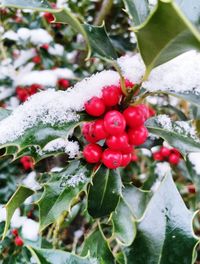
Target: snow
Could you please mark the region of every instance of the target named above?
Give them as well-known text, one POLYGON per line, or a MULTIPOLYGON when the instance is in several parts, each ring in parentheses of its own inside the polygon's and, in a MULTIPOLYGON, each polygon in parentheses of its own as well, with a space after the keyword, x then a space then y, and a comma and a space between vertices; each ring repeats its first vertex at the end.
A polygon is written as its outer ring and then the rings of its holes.
POLYGON ((194 152, 196 153, 190 153, 188 156, 189 160, 192 164, 194 169, 199 176, 200 174, 200 155, 199 151, 198 153, 194 152))
POLYGON ((22 226, 22 236, 25 240, 26 239, 33 241, 37 241, 38 240, 39 228, 39 223, 31 219, 28 219, 26 218, 23 223, 22 226))
POLYGON ((16 109, 12 113, 9 117, 5 119, 0 122, 0 145, 8 142, 13 141, 20 137, 27 129, 37 125, 38 123, 49 124, 49 125, 62 124, 71 121, 79 121, 79 115, 75 113, 84 110, 84 103, 88 101, 91 97, 96 96, 101 96, 102 88, 107 85, 117 85, 119 82, 119 76, 116 72, 112 71, 102 71, 102 72, 95 74, 89 78, 86 78, 80 82, 75 85, 73 89, 69 89, 66 91, 56 91, 52 89, 45 91, 40 92, 31 97, 28 101, 21 105, 16 109))
POLYGON ((55 44, 54 47, 49 47, 48 52, 50 54, 56 56, 56 55, 59 56, 63 56, 64 52, 64 47, 63 46, 59 44, 55 44))
POLYGON ((36 53, 35 49, 30 49, 28 50, 21 50, 20 54, 19 55, 16 60, 15 60, 13 65, 15 69, 16 68, 17 68, 21 66, 26 63, 36 55, 36 53))
POLYGON ((73 188, 77 186, 81 183, 86 183, 87 181, 87 179, 84 173, 81 172, 81 173, 74 175, 67 175, 65 179, 64 177, 62 183, 61 182, 62 187, 73 187, 73 188))
POLYGON ((43 149, 43 151, 48 152, 63 151, 70 156, 68 157, 70 158, 74 158, 79 155, 79 147, 78 142, 66 140, 61 138, 58 138, 48 143, 43 149))
POLYGON ((10 30, 4 33, 2 37, 4 39, 9 39, 15 41, 22 42, 26 41, 27 43, 28 41, 35 45, 39 45, 49 43, 53 41, 53 39, 51 35, 45 30, 40 28, 36 29, 21 28, 16 32, 10 30))
POLYGON ((36 176, 37 176, 35 171, 33 171, 29 173, 26 177, 26 178, 23 179, 22 184, 29 188, 31 188, 33 190, 37 190, 41 188, 39 184, 36 180, 36 176))
POLYGON ((191 122, 182 121, 178 121, 172 122, 170 118, 166 115, 158 115, 156 119, 156 122, 163 128, 169 131, 173 131, 177 133, 183 135, 181 136, 189 137, 193 139, 197 142, 200 142, 200 140, 197 135, 195 129, 192 125, 191 122))

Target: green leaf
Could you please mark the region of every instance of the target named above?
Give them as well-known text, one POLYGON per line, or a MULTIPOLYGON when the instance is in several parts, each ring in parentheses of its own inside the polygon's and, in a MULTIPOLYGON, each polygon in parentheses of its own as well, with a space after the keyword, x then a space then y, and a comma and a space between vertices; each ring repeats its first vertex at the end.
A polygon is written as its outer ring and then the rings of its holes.
POLYGON ((21 8, 21 7, 29 9, 28 8, 34 9, 37 8, 42 9, 46 9, 50 8, 50 4, 49 6, 48 1, 44 0, 2 0, 2 5, 8 7, 21 8))
POLYGON ((8 230, 10 223, 10 222, 15 211, 26 199, 34 193, 34 191, 24 186, 19 186, 15 193, 13 195, 5 206, 6 210, 6 222, 3 235, 3 239, 4 239, 8 230))
POLYGON ((42 230, 50 224, 56 221, 60 215, 66 211, 70 211, 72 205, 77 202, 78 199, 81 192, 86 191, 87 184, 90 182, 90 178, 91 171, 87 166, 83 166, 79 161, 72 161, 66 168, 60 172, 56 173, 52 173, 50 181, 44 184, 44 192, 41 198, 38 202, 39 209, 40 215, 40 230, 42 230))
POLYGON ((180 195, 177 190, 172 178, 171 175, 167 175, 161 184, 158 190, 151 199, 143 217, 138 224, 137 234, 136 238, 131 246, 125 249, 125 251, 127 258, 127 263, 136 264, 158 264, 193 263, 193 252, 198 240, 194 235, 192 228, 192 214, 186 207, 180 195))
POLYGON ((0 108, 0 121, 7 117, 11 114, 12 111, 2 108, 0 108))
POLYGON ((156 117, 149 119, 146 123, 146 128, 147 126, 149 132, 164 139, 172 146, 178 149, 184 156, 189 153, 192 152, 200 152, 200 142, 198 139, 191 136, 183 129, 178 126, 176 122, 171 121, 172 127, 169 129, 161 125, 156 117))
MULTIPOLYGON (((133 28, 137 37, 138 43, 139 48, 143 59, 146 66, 146 72, 145 79, 147 78, 152 68, 164 63, 177 56, 189 50, 193 49, 200 50, 200 34, 196 27, 186 18, 178 6, 171 0, 159 0, 156 7, 144 23, 138 27, 133 28)), ((190 11, 194 9, 192 9, 194 3, 191 3, 190 11)), ((194 12, 197 12, 200 16, 200 8, 194 12)))
POLYGON ((127 12, 132 20, 134 25, 136 26, 139 25, 144 22, 147 17, 149 13, 149 8, 147 0, 123 0, 126 8, 126 12, 127 12))
POLYGON ((108 215, 115 210, 120 198, 122 185, 121 178, 118 170, 110 170, 105 167, 102 165, 99 169, 95 175, 93 179, 93 183, 90 187, 88 195, 88 211, 91 216, 95 218, 102 217, 108 215))
POLYGON ((101 263, 105 263, 114 264, 114 258, 112 254, 108 243, 105 239, 100 230, 97 230, 93 232, 85 239, 83 247, 81 254, 82 256, 86 256, 88 255, 91 257, 97 258, 100 264, 101 263))
POLYGON ((113 233, 114 235, 123 245, 128 246, 132 243, 136 235, 136 221, 137 221, 142 217, 151 196, 151 193, 147 191, 143 191, 139 189, 132 185, 128 185, 123 189, 122 196, 115 211, 112 215, 113 233))
POLYGON ((94 258, 84 257, 84 258, 70 253, 59 250, 46 249, 42 249, 28 246, 27 248, 28 248, 38 264, 53 264, 57 263, 62 264, 93 264, 95 263, 95 259, 94 258))
POLYGON ((111 41, 106 32, 105 27, 104 25, 100 26, 93 26, 88 24, 84 24, 84 29, 86 30, 89 40, 91 48, 92 46, 92 51, 99 56, 105 58, 112 60, 113 59, 117 59, 117 55, 111 41))

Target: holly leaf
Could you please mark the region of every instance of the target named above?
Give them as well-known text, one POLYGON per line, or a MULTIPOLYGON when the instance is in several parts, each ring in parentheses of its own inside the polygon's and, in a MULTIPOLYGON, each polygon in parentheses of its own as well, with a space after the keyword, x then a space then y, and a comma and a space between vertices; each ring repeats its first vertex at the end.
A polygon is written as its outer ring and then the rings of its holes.
POLYGON ((134 26, 140 25, 140 24, 144 22, 147 17, 149 13, 149 6, 147 0, 123 0, 126 8, 126 11, 129 15, 133 22, 134 26))
POLYGON ((186 128, 185 130, 184 126, 179 125, 177 122, 170 121, 170 127, 168 126, 169 124, 166 124, 165 126, 160 123, 159 118, 155 117, 154 118, 150 118, 146 123, 146 127, 147 127, 149 132, 164 139, 165 140, 172 146, 176 148, 185 156, 189 153, 194 152, 200 152, 200 141, 197 136, 191 135, 187 128, 191 127, 190 126, 190 123, 184 121, 186 128))
POLYGON ((31 8, 32 9, 38 8, 41 9, 46 9, 50 8, 50 4, 49 6, 48 1, 44 0, 33 0, 35 1, 31 0, 2 0, 2 5, 7 7, 16 8, 16 7, 19 8, 21 7, 29 9, 31 8))
POLYGON ((107 34, 106 30, 104 25, 100 26, 93 26, 88 24, 84 24, 84 28, 86 31, 87 32, 90 44, 94 53, 95 54, 103 58, 106 58, 110 60, 117 59, 117 55, 114 47, 113 46, 111 41, 107 34))
POLYGON ((127 246, 131 245, 136 235, 136 221, 138 221, 142 216, 150 199, 151 195, 151 193, 147 191, 143 191, 139 189, 132 185, 128 185, 123 189, 122 196, 122 197, 119 202, 115 211, 112 215, 111 222, 112 220, 113 228, 113 234, 118 240, 122 245, 127 246))
POLYGON ((0 121, 7 117, 11 114, 12 111, 2 108, 0 108, 0 121))
POLYGON ((26 199, 34 193, 34 191, 24 186, 19 186, 16 191, 5 206, 6 210, 6 221, 2 239, 4 239, 8 230, 10 223, 10 222, 15 211, 26 199))
POLYGON ((96 259, 88 257, 80 257, 71 253, 66 252, 59 250, 48 249, 44 249, 33 247, 27 246, 27 247, 38 264, 53 264, 57 263, 62 264, 94 264, 96 259))
POLYGON ((102 217, 108 215, 115 210, 119 201, 119 199, 121 195, 122 184, 120 175, 118 170, 110 170, 106 168, 106 167, 102 165, 96 173, 90 186, 88 196, 88 211, 91 216, 95 218, 102 217))
POLYGON ((127 259, 127 263, 138 264, 148 264, 155 263, 163 264, 186 263, 193 263, 194 259, 193 254, 195 246, 198 242, 198 238, 194 234, 192 230, 192 221, 193 217, 191 212, 186 207, 174 183, 171 175, 167 175, 161 184, 159 188, 150 201, 143 217, 138 224, 137 233, 136 237, 132 245, 125 249, 127 259))
POLYGON ((52 173, 50 181, 44 184, 44 192, 41 198, 37 203, 39 207, 40 223, 40 230, 42 230, 50 224, 56 221, 60 215, 66 211, 69 212, 73 204, 77 202, 81 192, 85 192, 87 186, 90 181, 90 177, 91 171, 87 166, 82 165, 80 161, 72 161, 63 171, 56 173, 52 173))
MULTIPOLYGON (((146 66, 146 73, 144 79, 146 79, 153 68, 160 65, 189 50, 193 49, 200 50, 200 34, 196 27, 191 23, 178 6, 174 1, 170 0, 159 0, 157 6, 152 12, 144 23, 137 27, 134 27, 133 30, 137 37, 139 49, 143 59, 146 66)), ((182 5, 182 9, 186 7, 190 6, 190 12, 194 11, 195 17, 200 16, 200 9, 195 9, 196 1, 191 1, 187 5, 183 4, 186 0, 185 1, 181 1, 182 5)))
POLYGON ((115 264, 114 257, 111 251, 108 243, 105 239, 100 230, 97 230, 93 232, 85 239, 83 247, 81 254, 83 256, 88 256, 96 258, 99 262, 100 263, 104 263, 115 264))

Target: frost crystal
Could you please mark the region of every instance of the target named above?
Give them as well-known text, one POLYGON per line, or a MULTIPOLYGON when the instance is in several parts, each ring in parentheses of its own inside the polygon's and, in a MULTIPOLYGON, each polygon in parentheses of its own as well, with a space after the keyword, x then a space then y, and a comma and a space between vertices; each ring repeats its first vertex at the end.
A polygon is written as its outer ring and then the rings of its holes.
POLYGON ((78 142, 71 141, 62 139, 63 138, 58 138, 60 139, 56 139, 50 142, 44 147, 43 151, 50 152, 58 151, 62 151, 69 155, 69 158, 75 158, 79 153, 79 147, 78 142))
POLYGON ((16 109, 13 112, 9 117, 5 119, 0 122, 0 144, 16 140, 19 137, 29 128, 33 127, 40 123, 52 125, 58 124, 62 124, 71 121, 79 121, 79 115, 75 113, 83 110, 85 102, 89 100, 92 96, 100 96, 102 92, 102 88, 107 85, 117 85, 119 82, 119 76, 116 72, 112 71, 103 71, 100 73, 98 73, 89 78, 87 78, 76 84, 73 89, 69 89, 66 91, 59 91, 49 90, 38 93, 31 97, 28 101, 21 105, 16 109))
POLYGON ((61 187, 75 187, 79 185, 81 183, 86 183, 87 181, 87 179, 84 173, 78 173, 80 174, 72 175, 68 175, 64 177, 63 178, 61 183, 61 187))
POLYGON ((176 133, 183 135, 181 136, 189 137, 193 139, 198 142, 200 142, 200 140, 197 135, 195 129, 192 125, 191 123, 184 121, 180 121, 172 122, 170 118, 166 115, 161 115, 157 116, 156 122, 163 128, 169 131, 171 131, 178 132, 176 133))

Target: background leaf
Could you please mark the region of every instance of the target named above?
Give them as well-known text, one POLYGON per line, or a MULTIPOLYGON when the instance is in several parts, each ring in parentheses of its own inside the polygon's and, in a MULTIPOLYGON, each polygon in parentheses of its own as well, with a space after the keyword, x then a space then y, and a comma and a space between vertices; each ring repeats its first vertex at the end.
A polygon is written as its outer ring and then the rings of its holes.
POLYGON ((34 193, 34 191, 24 186, 19 186, 15 193, 13 195, 5 206, 6 210, 6 222, 3 235, 3 239, 4 239, 8 230, 10 223, 10 222, 15 211, 26 199, 34 193))

